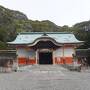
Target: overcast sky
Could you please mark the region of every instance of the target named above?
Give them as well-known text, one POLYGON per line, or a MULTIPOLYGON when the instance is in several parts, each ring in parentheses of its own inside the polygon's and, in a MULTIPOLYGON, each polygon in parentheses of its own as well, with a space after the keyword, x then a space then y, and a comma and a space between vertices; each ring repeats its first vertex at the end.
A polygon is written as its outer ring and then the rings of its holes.
POLYGON ((73 25, 78 22, 90 20, 90 0, 0 0, 0 5, 1 5, 7 8, 20 11, 26 14, 29 19, 36 20, 49 20, 55 23, 60 26, 67 25, 71 26, 72 25, 73 25))

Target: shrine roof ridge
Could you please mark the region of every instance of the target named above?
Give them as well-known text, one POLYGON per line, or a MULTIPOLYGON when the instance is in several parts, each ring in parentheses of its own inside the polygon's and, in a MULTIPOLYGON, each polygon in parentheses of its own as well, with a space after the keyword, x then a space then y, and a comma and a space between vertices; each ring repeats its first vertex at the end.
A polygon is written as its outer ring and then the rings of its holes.
POLYGON ((21 32, 18 34, 45 34, 43 33, 48 34, 73 34, 73 32, 21 32))

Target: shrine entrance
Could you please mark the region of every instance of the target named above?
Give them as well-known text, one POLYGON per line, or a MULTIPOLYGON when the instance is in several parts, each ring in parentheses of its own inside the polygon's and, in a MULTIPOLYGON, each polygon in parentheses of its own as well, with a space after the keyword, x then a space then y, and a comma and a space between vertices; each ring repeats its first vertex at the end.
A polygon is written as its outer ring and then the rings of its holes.
POLYGON ((32 48, 36 51, 36 64, 44 65, 45 64, 50 64, 50 65, 54 64, 53 55, 53 51, 61 47, 62 46, 59 46, 56 42, 51 39, 44 39, 39 41, 37 43, 31 47, 32 48))
POLYGON ((52 53, 53 52, 39 52, 39 64, 53 64, 52 53))

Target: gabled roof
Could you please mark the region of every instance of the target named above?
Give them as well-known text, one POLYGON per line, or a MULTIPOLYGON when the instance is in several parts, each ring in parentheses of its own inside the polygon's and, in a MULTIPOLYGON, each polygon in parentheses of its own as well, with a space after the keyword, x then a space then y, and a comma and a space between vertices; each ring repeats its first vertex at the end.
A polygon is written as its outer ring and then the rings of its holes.
POLYGON ((22 32, 24 33, 19 33, 14 41, 10 42, 7 43, 10 44, 17 44, 15 45, 29 44, 29 45, 37 42, 38 42, 39 39, 39 41, 43 39, 43 40, 46 39, 51 39, 55 41, 56 43, 65 44, 65 43, 68 44, 76 44, 83 43, 83 41, 81 41, 77 40, 73 33, 63 32, 22 32))

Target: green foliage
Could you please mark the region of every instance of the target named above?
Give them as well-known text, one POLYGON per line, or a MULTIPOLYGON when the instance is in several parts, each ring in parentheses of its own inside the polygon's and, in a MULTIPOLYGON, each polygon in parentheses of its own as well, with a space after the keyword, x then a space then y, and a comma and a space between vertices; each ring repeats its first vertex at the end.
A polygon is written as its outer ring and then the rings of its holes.
POLYGON ((0 49, 7 49, 7 44, 5 42, 1 42, 0 40, 0 49))
POLYGON ((55 32, 59 31, 60 27, 59 29, 59 26, 58 26, 52 22, 48 20, 42 21, 35 21, 29 20, 31 25, 33 29, 33 32, 55 32))
MULTIPOLYGON (((31 31, 32 28, 31 25, 28 20, 26 16, 27 15, 25 15, 22 13, 18 11, 15 11, 7 9, 1 6, 0 7, 0 41, 4 43, 3 44, 6 42, 14 40, 18 32, 31 31)), ((3 45, 0 46, 3 47, 3 45)))
POLYGON ((84 22, 78 23, 73 26, 73 31, 75 35, 79 40, 84 41, 85 41, 84 45, 83 45, 79 48, 90 48, 90 21, 86 21, 84 22), (88 29, 85 28, 86 26, 87 28, 88 29), (88 31, 87 32, 87 30, 88 30, 88 31))

